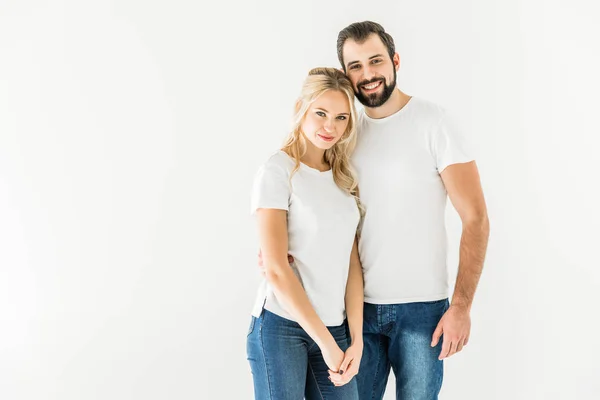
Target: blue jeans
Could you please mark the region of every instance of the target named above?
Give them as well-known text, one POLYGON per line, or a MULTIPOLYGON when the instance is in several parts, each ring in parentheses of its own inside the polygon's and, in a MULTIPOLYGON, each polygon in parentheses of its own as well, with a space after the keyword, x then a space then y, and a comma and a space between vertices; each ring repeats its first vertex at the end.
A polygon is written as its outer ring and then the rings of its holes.
MULTIPOLYGON (((301 400, 305 398, 309 400, 317 399, 322 400, 358 400, 358 393, 355 378, 345 385, 337 388, 329 379, 328 368, 317 345, 298 323, 281 317, 264 309, 258 318, 252 317, 247 339, 247 354, 253 375, 255 400, 301 400)), ((348 348, 347 324, 346 320, 342 325, 328 328, 340 348, 344 351, 348 348)))
POLYGON ((434 348, 430 346, 434 330, 449 306, 448 299, 438 301, 383 305, 364 303, 364 322, 363 331, 364 349, 357 380, 360 400, 369 400, 382 399, 383 397, 391 367, 396 378, 396 400, 437 400, 443 378, 443 362, 438 359, 442 346, 442 339, 434 348))

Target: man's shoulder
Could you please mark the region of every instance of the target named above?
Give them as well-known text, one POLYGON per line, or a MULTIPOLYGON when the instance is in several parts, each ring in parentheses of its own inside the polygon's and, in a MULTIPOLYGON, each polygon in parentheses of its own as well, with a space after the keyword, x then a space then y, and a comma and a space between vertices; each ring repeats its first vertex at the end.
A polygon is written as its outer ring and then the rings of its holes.
POLYGON ((439 104, 429 100, 419 97, 412 97, 409 103, 413 112, 416 117, 421 117, 431 121, 432 120, 438 120, 442 118, 446 113, 446 109, 439 104))

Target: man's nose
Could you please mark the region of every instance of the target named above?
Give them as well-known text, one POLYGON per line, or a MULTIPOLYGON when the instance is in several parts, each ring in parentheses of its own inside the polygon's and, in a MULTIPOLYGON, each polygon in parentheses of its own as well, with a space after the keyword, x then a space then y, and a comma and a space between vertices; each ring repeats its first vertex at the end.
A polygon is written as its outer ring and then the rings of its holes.
POLYGON ((363 77, 363 79, 369 81, 375 77, 376 76, 375 71, 374 71, 369 67, 368 66, 364 68, 363 77))

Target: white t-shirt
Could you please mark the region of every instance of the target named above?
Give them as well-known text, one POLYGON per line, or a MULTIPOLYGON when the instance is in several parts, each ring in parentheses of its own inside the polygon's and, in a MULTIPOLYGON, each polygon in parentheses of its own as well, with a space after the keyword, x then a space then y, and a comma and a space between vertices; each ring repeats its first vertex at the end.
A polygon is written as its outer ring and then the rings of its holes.
POLYGON ((447 193, 439 174, 449 165, 473 160, 464 149, 463 143, 443 109, 427 101, 413 97, 403 108, 393 115, 380 119, 372 119, 362 112, 358 123, 358 142, 352 161, 358 174, 361 203, 366 207, 359 244, 359 251, 363 269, 365 286, 365 302, 377 304, 389 304, 439 300, 448 297, 448 284, 445 219, 447 193))
MULTIPOLYGON (((295 260, 291 267, 299 278, 313 307, 326 326, 336 326, 343 323, 345 316, 345 292, 349 269, 350 256, 360 216, 355 199, 342 190, 335 184, 331 170, 323 172, 301 163, 299 170, 295 172, 290 182, 289 178, 296 162, 283 151, 278 151, 261 167, 256 175, 253 189, 251 209, 253 213, 260 208, 267 208, 287 210, 288 238, 288 252, 295 260)), ((264 278, 259 289, 252 313, 256 318, 260 315, 263 305, 267 310, 287 319, 294 320, 278 301, 268 281, 264 278)))

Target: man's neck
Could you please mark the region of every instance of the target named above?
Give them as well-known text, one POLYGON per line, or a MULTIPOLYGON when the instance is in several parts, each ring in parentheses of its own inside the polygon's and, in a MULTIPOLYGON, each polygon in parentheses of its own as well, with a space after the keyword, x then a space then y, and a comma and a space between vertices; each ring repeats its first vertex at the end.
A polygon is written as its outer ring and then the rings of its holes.
POLYGON ((382 106, 373 108, 369 107, 365 107, 365 111, 367 115, 371 118, 375 119, 379 119, 387 117, 397 112, 403 108, 407 104, 411 97, 402 92, 400 89, 396 88, 390 97, 382 106))

